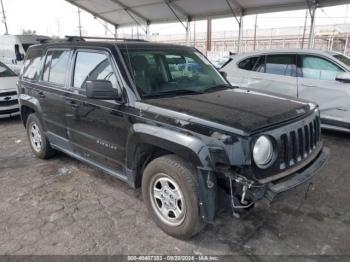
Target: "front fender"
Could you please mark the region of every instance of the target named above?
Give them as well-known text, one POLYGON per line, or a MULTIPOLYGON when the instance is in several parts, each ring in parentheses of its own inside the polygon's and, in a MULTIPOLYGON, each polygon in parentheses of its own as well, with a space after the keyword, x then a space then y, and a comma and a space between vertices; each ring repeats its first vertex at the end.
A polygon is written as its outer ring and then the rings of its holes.
POLYGON ((188 134, 179 132, 162 127, 138 123, 134 124, 129 134, 127 144, 126 165, 128 169, 136 169, 137 165, 135 162, 135 156, 138 145, 143 144, 153 145, 154 146, 171 152, 180 156, 189 161, 197 167, 199 166, 207 168, 213 168, 209 149, 206 144, 198 138, 188 133, 188 134))
POLYGON ((204 222, 212 222, 217 211, 217 181, 214 175, 216 162, 224 163, 228 163, 228 159, 225 150, 217 144, 213 143, 213 139, 209 138, 205 141, 200 138, 190 133, 172 130, 162 127, 139 123, 134 124, 129 135, 127 143, 126 164, 129 184, 136 188, 140 185, 141 175, 137 173, 138 168, 142 158, 137 150, 142 145, 149 145, 157 147, 173 153, 192 163, 196 167, 198 176, 198 183, 200 207, 200 213, 204 222))

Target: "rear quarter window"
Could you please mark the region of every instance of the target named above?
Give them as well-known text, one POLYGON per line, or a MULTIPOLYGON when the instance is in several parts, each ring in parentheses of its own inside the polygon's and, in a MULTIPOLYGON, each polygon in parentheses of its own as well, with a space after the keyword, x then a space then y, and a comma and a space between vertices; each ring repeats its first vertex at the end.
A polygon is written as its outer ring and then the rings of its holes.
POLYGON ((259 57, 252 57, 245 59, 240 62, 239 61, 238 67, 241 69, 250 71, 253 70, 254 67, 259 57))
POLYGON ((30 50, 27 55, 24 63, 22 77, 24 79, 33 80, 37 80, 40 74, 40 68, 42 60, 42 50, 30 50))

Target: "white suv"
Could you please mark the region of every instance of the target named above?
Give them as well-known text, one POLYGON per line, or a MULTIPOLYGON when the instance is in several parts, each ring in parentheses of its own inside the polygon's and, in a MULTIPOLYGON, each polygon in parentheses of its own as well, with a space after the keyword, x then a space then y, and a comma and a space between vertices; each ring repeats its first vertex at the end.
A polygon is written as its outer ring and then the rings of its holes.
POLYGON ((304 49, 286 49, 282 50, 272 50, 236 55, 231 57, 220 70, 227 73, 227 78, 232 85, 249 88, 262 90, 301 98, 319 103, 321 113, 322 127, 324 128, 350 132, 350 58, 339 53, 316 50, 304 49))

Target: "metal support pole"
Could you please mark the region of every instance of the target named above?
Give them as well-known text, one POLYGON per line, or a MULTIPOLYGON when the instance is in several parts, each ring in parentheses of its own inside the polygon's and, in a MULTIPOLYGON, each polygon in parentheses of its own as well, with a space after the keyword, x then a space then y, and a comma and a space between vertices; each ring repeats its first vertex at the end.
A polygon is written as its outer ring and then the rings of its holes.
POLYGON ((315 16, 317 7, 315 3, 311 6, 310 14, 311 20, 309 36, 308 44, 308 48, 313 48, 314 42, 314 32, 315 20, 315 16))
POLYGON ((345 43, 344 50, 343 54, 346 55, 347 47, 348 47, 349 35, 347 35, 345 43))
POLYGON ((3 17, 3 21, 5 28, 5 34, 8 34, 8 30, 6 18, 5 11, 3 3, 3 1, 1 0, 1 4, 3 17))
POLYGON ((116 24, 114 27, 114 37, 117 38, 118 38, 118 27, 116 24))
POLYGON ((206 47, 206 52, 211 51, 212 43, 212 20, 209 18, 207 21, 207 30, 206 47))
POLYGON ((254 38, 253 49, 255 52, 256 48, 256 42, 257 28, 257 20, 258 16, 256 13, 255 19, 254 34, 254 38))
POLYGON ((190 46, 190 19, 187 19, 186 30, 186 45, 189 46, 190 46))
POLYGON ((241 13, 239 19, 239 27, 238 40, 237 49, 237 53, 240 53, 241 49, 241 45, 243 32, 243 13, 241 13))
POLYGON ((304 26, 302 40, 301 48, 304 48, 305 36, 306 32, 307 20, 308 15, 308 11, 307 9, 305 15, 304 26))
POLYGON ((81 11, 79 7, 78 8, 78 26, 79 34, 80 38, 82 35, 82 31, 81 20, 81 16, 80 15, 81 11))
POLYGON ((193 45, 195 48, 196 44, 196 21, 194 21, 193 24, 193 45))
POLYGON ((150 23, 147 23, 146 28, 146 40, 150 40, 150 23))

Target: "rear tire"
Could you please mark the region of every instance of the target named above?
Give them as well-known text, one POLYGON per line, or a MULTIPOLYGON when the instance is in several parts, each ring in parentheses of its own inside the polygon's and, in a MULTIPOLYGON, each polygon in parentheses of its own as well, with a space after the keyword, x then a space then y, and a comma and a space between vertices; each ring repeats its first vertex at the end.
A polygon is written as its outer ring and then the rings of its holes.
POLYGON ((149 163, 144 172, 142 180, 142 191, 144 201, 153 219, 156 223, 163 231, 172 236, 177 238, 186 239, 190 238, 203 229, 205 225, 200 217, 199 210, 199 203, 197 190, 198 186, 197 175, 194 168, 181 158, 175 155, 167 155, 158 158, 149 163))
POLYGON ((53 156, 56 152, 50 145, 50 144, 44 133, 41 123, 37 116, 34 114, 30 114, 27 119, 26 128, 26 130, 30 146, 34 154, 39 158, 43 159, 47 159, 53 156))

